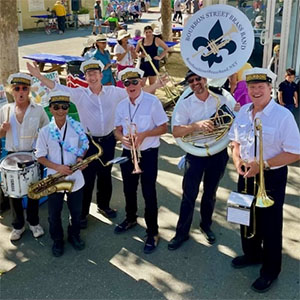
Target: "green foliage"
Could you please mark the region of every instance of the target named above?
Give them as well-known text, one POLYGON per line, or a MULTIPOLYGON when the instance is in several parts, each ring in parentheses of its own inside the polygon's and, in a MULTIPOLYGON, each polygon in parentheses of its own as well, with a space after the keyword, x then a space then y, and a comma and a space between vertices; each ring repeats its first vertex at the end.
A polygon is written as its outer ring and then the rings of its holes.
POLYGON ((89 9, 85 7, 81 7, 77 13, 78 14, 89 14, 89 9))

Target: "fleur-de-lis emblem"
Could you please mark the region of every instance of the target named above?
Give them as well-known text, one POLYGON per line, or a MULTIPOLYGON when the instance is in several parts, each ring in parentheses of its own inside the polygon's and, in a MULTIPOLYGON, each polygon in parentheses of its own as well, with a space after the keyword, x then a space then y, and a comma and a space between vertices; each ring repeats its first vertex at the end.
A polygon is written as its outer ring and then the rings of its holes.
POLYGON ((237 47, 235 42, 231 38, 231 34, 238 31, 233 24, 232 27, 229 31, 224 34, 219 19, 211 29, 208 35, 208 39, 202 36, 195 38, 192 44, 193 48, 198 51, 193 55, 194 58, 197 54, 201 54, 201 60, 208 62, 209 68, 215 63, 220 63, 223 61, 223 57, 218 55, 221 49, 228 49, 228 56, 234 53, 237 47), (228 36, 228 38, 224 39, 225 36, 228 36), (200 49, 198 52, 199 47, 200 49))

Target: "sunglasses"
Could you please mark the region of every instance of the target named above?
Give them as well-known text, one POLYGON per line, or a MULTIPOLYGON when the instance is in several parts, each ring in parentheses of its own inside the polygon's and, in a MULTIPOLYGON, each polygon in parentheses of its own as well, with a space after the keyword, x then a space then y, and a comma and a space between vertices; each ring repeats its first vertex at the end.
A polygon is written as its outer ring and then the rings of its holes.
POLYGON ((131 80, 125 80, 123 83, 125 87, 129 87, 131 84, 135 86, 138 85, 139 81, 138 79, 135 79, 131 80))
POLYGON ((13 88, 13 90, 18 92, 22 90, 23 91, 28 91, 29 89, 29 87, 25 86, 17 86, 13 88))
POLYGON ((63 104, 61 105, 55 104, 53 105, 52 106, 55 111, 56 111, 60 109, 64 110, 68 110, 70 106, 69 104, 63 104))
POLYGON ((190 84, 191 84, 195 81, 200 82, 202 78, 203 77, 197 76, 199 77, 190 78, 186 81, 190 84))

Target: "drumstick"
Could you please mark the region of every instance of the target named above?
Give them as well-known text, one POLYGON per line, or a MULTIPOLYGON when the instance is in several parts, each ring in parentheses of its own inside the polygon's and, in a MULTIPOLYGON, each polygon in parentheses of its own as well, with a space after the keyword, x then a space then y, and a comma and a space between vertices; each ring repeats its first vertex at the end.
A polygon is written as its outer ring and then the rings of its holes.
POLYGON ((6 122, 9 122, 10 109, 10 105, 9 107, 8 105, 7 116, 6 122))

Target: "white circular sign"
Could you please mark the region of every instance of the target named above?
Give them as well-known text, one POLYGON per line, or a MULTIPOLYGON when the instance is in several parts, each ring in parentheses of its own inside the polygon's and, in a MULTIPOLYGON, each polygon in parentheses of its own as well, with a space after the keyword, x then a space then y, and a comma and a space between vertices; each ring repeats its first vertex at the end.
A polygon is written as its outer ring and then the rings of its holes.
POLYGON ((248 60, 252 52, 254 44, 254 34, 252 26, 248 18, 238 9, 228 5, 211 5, 200 10, 190 18, 183 30, 181 41, 181 54, 185 63, 192 71, 201 76, 208 78, 216 78, 227 77, 238 71, 248 60))

